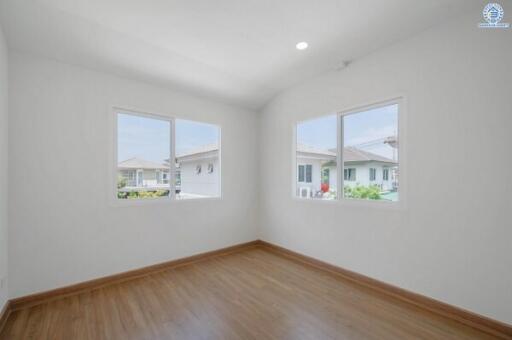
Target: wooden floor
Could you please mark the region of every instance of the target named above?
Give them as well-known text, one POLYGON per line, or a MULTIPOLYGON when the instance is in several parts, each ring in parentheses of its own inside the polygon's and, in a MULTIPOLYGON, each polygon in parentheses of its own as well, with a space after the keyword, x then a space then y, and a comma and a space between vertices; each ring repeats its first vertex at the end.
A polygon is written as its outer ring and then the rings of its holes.
POLYGON ((293 261, 260 248, 254 248, 233 254, 218 257, 121 283, 14 312, 9 318, 0 339, 65 339, 257 339, 487 339, 491 337, 466 326, 394 300, 372 290, 358 286, 335 275, 293 261))

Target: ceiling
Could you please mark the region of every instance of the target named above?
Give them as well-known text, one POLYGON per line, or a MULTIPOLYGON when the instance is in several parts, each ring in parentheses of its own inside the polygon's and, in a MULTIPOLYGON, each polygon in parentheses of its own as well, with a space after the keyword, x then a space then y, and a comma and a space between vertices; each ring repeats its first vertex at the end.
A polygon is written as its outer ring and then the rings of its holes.
POLYGON ((0 0, 0 17, 10 48, 52 58, 65 62, 140 80, 176 88, 198 95, 253 109, 261 107, 277 94, 299 82, 338 67, 345 61, 352 61, 379 48, 407 38, 476 6, 481 1, 463 0, 430 0, 426 1, 396 0, 209 0, 0 0), (307 40, 309 48, 303 51, 295 50, 295 43, 307 40))

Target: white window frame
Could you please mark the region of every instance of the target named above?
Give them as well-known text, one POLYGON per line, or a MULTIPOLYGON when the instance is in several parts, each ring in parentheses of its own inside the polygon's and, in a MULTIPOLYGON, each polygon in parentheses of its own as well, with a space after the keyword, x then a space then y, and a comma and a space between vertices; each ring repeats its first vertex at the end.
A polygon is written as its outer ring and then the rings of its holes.
POLYGON ((337 120, 337 155, 336 160, 338 165, 342 165, 339 172, 337 170, 337 198, 333 200, 316 199, 304 198, 297 196, 297 180, 298 176, 297 159, 297 126, 302 123, 327 116, 333 115, 333 113, 327 114, 323 116, 317 116, 295 122, 292 135, 293 140, 292 145, 292 169, 294 174, 292 184, 292 200, 311 202, 321 202, 327 204, 339 204, 352 206, 391 209, 405 209, 407 201, 406 197, 407 187, 406 154, 406 113, 405 115, 406 103, 405 96, 400 95, 392 98, 352 107, 336 112, 337 120), (400 175, 400 180, 398 189, 399 201, 374 200, 347 198, 344 197, 344 166, 342 152, 344 147, 343 138, 343 117, 390 105, 398 105, 398 111, 397 123, 398 127, 398 171, 400 175))
POLYGON ((313 183, 313 165, 311 164, 305 164, 305 174, 304 178, 305 182, 303 183, 313 183), (307 177, 308 172, 307 171, 308 167, 311 171, 310 172, 310 179, 308 182, 308 175, 307 177))
POLYGON ((374 167, 370 168, 369 169, 369 181, 372 182, 376 181, 377 179, 377 168, 372 168, 374 167), (373 176, 373 180, 372 178, 373 176))
POLYGON ((218 200, 222 200, 223 195, 222 190, 222 126, 216 122, 199 121, 187 118, 175 117, 177 116, 153 113, 138 109, 130 109, 123 106, 113 105, 108 108, 111 112, 111 122, 112 132, 111 162, 108 170, 110 174, 111 182, 110 206, 123 206, 142 205, 160 202, 160 203, 179 202, 192 202, 218 200), (168 175, 169 187, 170 192, 168 196, 162 197, 139 199, 119 199, 117 186, 118 166, 118 114, 127 114, 140 117, 166 121, 170 123, 170 140, 169 171, 168 175), (218 196, 187 199, 176 199, 176 189, 175 178, 177 170, 175 165, 172 160, 176 159, 176 133, 175 129, 176 125, 176 121, 181 119, 205 124, 210 124, 216 126, 219 130, 218 144, 219 148, 218 165, 218 196))
POLYGON ((305 164, 297 164, 297 171, 296 169, 297 181, 299 183, 305 183, 305 164), (299 168, 302 167, 303 171, 303 179, 301 182, 300 177, 300 172, 299 168))
POLYGON ((348 167, 348 168, 343 167, 343 180, 349 182, 356 182, 357 180, 357 168, 348 167), (350 174, 353 173, 349 170, 353 170, 354 178, 353 180, 349 179, 351 178, 350 174), (345 169, 347 172, 347 179, 345 179, 345 169))
POLYGON ((301 166, 303 167, 304 171, 304 180, 302 181, 300 181, 299 173, 301 172, 297 169, 297 182, 303 184, 309 184, 313 183, 313 166, 314 165, 305 163, 303 164, 299 164, 298 163, 297 168, 301 166), (307 168, 310 167, 311 171, 311 180, 309 181, 307 181, 307 168))
POLYGON ((382 176, 382 180, 385 181, 389 181, 389 175, 390 169, 388 168, 383 168, 382 176))

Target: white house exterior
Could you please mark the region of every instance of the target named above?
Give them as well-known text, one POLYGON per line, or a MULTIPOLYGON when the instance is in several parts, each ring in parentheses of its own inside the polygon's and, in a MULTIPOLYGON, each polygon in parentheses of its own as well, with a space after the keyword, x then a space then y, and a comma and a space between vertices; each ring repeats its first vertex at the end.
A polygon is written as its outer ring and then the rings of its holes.
MULTIPOLYGON (((352 187, 359 185, 364 186, 377 185, 384 192, 396 190, 398 172, 397 163, 391 159, 353 147, 345 147, 343 151, 344 169, 344 185, 352 187)), ((314 197, 320 193, 324 183, 324 190, 335 193, 337 190, 337 177, 336 154, 335 150, 320 149, 298 143, 297 148, 297 195, 303 197, 314 197)))
MULTIPOLYGON (((176 159, 176 190, 177 198, 185 199, 186 198, 215 197, 220 196, 220 172, 219 149, 217 145, 206 145, 198 148, 177 154, 176 159)), ((124 186, 118 189, 121 192, 170 190, 170 168, 169 159, 160 163, 149 161, 139 158, 132 158, 118 163, 118 178, 124 182, 124 186)))
POLYGON ((149 161, 136 157, 118 163, 118 174, 119 178, 124 180, 126 186, 118 190, 121 191, 141 191, 162 190, 169 189, 169 165, 164 163, 158 163, 149 161))
POLYGON ((204 145, 198 148, 177 154, 176 160, 177 168, 177 183, 180 189, 178 196, 180 198, 206 197, 216 197, 220 196, 220 173, 219 150, 218 145, 204 145))

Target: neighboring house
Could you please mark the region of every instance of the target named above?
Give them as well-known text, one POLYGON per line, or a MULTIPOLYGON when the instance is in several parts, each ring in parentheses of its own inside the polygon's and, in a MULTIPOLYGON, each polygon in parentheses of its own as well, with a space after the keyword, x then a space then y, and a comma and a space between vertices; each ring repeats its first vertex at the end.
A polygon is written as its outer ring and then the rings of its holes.
MULTIPOLYGON (((353 147, 345 147, 343 151, 344 169, 344 185, 353 187, 357 185, 367 186, 372 185, 376 185, 380 187, 382 192, 391 191, 397 189, 396 185, 398 173, 397 163, 391 159, 372 153, 353 147)), ((297 145, 297 195, 304 197, 309 197, 314 196, 320 191, 323 183, 325 189, 334 192, 337 190, 337 177, 336 154, 336 150, 321 149, 301 144, 297 145)))
POLYGON ((219 155, 219 149, 217 144, 209 144, 193 149, 178 153, 176 157, 177 169, 177 178, 181 188, 180 195, 184 196, 187 195, 195 197, 214 197, 220 195, 220 178, 219 155))
POLYGON ((147 191, 154 190, 168 189, 169 185, 169 165, 164 163, 158 163, 149 161, 135 157, 118 163, 118 172, 119 178, 122 178, 127 185, 119 190, 124 191, 139 191, 143 190, 147 191))
MULTIPOLYGON (((212 197, 219 196, 220 190, 220 186, 219 149, 217 145, 207 145, 194 149, 176 154, 176 192, 184 198, 189 197, 212 197)), ((161 163, 153 162, 137 158, 132 158, 118 163, 118 172, 119 178, 122 178, 126 184, 120 191, 152 191, 168 189, 170 176, 168 159, 161 163)))

